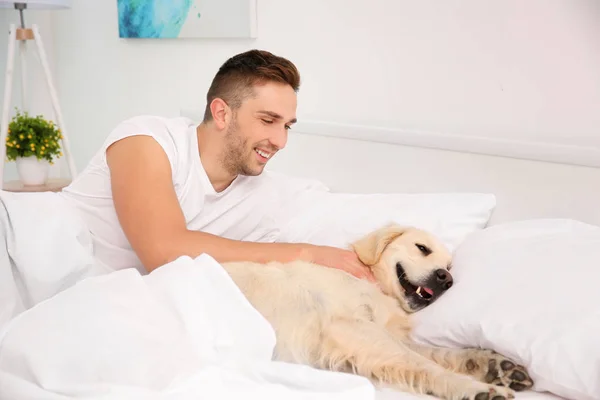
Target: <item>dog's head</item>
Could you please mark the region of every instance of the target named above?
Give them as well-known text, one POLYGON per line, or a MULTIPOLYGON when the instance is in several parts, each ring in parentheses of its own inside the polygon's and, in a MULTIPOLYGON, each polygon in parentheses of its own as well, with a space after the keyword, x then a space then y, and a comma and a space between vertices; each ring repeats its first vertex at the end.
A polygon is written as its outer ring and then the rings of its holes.
POLYGON ((362 262, 370 267, 381 288, 386 294, 396 297, 404 310, 410 313, 417 311, 427 306, 436 300, 452 286, 453 279, 449 271, 451 267, 451 255, 444 245, 432 235, 419 229, 391 224, 375 231, 354 243, 352 247, 362 262))

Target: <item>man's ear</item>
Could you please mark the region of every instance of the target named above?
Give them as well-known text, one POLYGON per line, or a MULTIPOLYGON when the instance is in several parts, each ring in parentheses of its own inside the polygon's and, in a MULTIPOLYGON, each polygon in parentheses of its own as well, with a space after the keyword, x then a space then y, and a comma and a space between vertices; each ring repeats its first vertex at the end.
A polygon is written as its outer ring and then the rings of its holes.
POLYGON ((210 105, 210 109, 215 126, 220 130, 225 129, 228 123, 229 106, 227 104, 222 98, 216 98, 212 100, 210 105))
POLYGON ((391 242, 408 230, 406 227, 395 224, 389 224, 369 234, 353 243, 352 247, 356 254, 363 264, 370 266, 374 265, 379 261, 382 254, 385 249, 391 242))

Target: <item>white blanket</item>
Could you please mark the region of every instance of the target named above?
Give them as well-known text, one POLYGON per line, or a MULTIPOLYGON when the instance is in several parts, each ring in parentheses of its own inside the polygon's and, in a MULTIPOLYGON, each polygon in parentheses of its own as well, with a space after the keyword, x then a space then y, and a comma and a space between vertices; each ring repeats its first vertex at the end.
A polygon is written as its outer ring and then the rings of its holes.
POLYGON ((92 255, 92 242, 90 234, 84 224, 56 193, 15 193, 0 191, 0 330, 10 319, 34 305, 46 299, 86 277, 102 275, 111 271, 96 261, 92 255))
POLYGON ((91 399, 157 399, 226 398, 237 397, 262 399, 298 398, 307 399, 375 399, 375 389, 363 378, 270 361, 276 336, 270 325, 248 302, 219 264, 206 254, 194 259, 183 257, 143 277, 134 269, 112 272, 93 258, 90 236, 81 221, 67 209, 61 198, 51 193, 21 195, 0 191, 0 398, 48 400, 76 397, 91 399))

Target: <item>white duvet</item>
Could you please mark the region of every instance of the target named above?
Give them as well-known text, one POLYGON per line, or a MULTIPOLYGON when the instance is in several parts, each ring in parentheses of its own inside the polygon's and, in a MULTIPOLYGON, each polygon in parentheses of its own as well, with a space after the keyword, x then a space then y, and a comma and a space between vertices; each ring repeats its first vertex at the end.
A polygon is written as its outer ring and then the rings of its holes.
MULTIPOLYGON (((219 398, 270 399, 360 399, 403 400, 426 398, 388 390, 376 392, 371 384, 361 377, 316 370, 302 366, 273 362, 271 356, 275 343, 275 333, 265 319, 254 310, 218 263, 206 254, 196 258, 183 257, 143 277, 134 269, 112 272, 92 257, 91 238, 81 221, 69 211, 59 197, 51 193, 24 195, 0 192, 0 399, 49 400, 73 398, 94 399, 215 399, 219 398)), ((542 394, 519 394, 518 399, 540 399, 542 394)))
POLYGON ((111 272, 92 258, 90 238, 80 221, 66 209, 60 198, 51 193, 24 196, 0 191, 1 244, 0 263, 0 399, 45 400, 75 397, 93 399, 174 399, 243 397, 261 399, 299 398, 306 399, 372 399, 376 395, 372 385, 363 378, 270 361, 276 338, 273 329, 249 304, 219 264, 206 254, 194 259, 183 257, 144 277, 133 269, 111 272))

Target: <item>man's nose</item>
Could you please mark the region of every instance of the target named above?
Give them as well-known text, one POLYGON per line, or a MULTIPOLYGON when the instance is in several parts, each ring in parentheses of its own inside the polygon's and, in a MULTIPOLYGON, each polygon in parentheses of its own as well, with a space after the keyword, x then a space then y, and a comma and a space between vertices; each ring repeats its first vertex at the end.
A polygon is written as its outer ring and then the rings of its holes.
POLYGON ((283 149, 286 145, 288 136, 288 132, 285 128, 281 131, 283 132, 278 132, 277 134, 270 138, 270 143, 279 150, 283 149))

